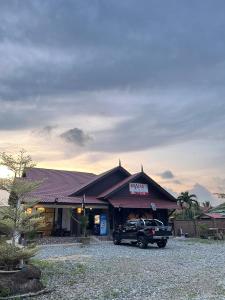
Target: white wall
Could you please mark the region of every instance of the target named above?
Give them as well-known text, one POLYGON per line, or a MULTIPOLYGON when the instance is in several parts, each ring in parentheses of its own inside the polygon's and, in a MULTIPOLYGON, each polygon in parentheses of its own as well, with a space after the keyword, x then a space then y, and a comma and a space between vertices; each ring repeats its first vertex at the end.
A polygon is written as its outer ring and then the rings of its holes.
POLYGON ((0 206, 8 206, 8 202, 9 194, 7 191, 1 190, 0 191, 0 206))

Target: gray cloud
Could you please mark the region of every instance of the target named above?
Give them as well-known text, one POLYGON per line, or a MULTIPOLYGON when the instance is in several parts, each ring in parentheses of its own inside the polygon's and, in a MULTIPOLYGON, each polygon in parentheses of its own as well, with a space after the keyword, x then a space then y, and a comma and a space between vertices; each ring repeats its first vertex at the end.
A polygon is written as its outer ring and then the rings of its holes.
POLYGON ((225 191, 225 178, 221 177, 216 177, 212 179, 214 180, 212 181, 214 181, 216 185, 216 189, 218 190, 214 191, 214 193, 217 192, 224 193, 225 191))
POLYGON ((225 48, 224 29, 224 2, 218 0, 216 4, 208 0, 200 1, 171 1, 167 3, 163 1, 144 1, 138 6, 136 1, 82 1, 67 1, 66 6, 64 1, 35 1, 19 3, 20 2, 11 0, 1 4, 0 16, 2 20, 0 27, 0 69, 8 70, 2 73, 1 77, 0 96, 3 100, 16 100, 21 99, 31 101, 33 97, 53 96, 75 93, 82 91, 95 91, 111 89, 158 87, 159 88, 183 86, 202 86, 223 85, 224 71, 224 52, 225 48))
POLYGON ((175 179, 175 180, 172 181, 173 183, 178 185, 182 184, 180 180, 175 179))
POLYGON ((58 126, 59 125, 47 125, 41 128, 35 129, 31 132, 35 135, 38 135, 42 137, 50 137, 54 131, 58 126))
POLYGON ((210 0, 198 1, 160 1, 143 0, 140 6, 134 0, 125 1, 65 1, 61 0, 53 1, 18 1, 8 0, 0 3, 0 89, 0 130, 35 129, 58 123, 58 118, 74 120, 76 116, 89 117, 89 116, 122 117, 122 121, 107 130, 103 123, 101 130, 91 132, 91 140, 85 133, 77 131, 78 123, 70 126, 76 128, 67 131, 64 138, 71 143, 86 145, 85 149, 104 152, 122 152, 142 150, 174 144, 191 140, 223 140, 225 136, 225 122, 224 118, 225 108, 225 91, 224 87, 225 69, 224 53, 225 49, 225 2, 219 0, 214 3, 210 0))
POLYGON ((186 101, 181 104, 172 100, 165 103, 156 103, 153 101, 145 105, 139 106, 134 117, 119 123, 113 129, 107 130, 103 130, 95 134, 95 142, 92 146, 94 150, 113 152, 133 151, 147 149, 153 147, 164 146, 194 140, 207 140, 209 139, 220 140, 225 137, 225 121, 224 117, 225 107, 225 102, 222 100, 217 100, 217 102, 210 101, 210 97, 203 100, 189 100, 186 96, 186 101))
POLYGON ((161 177, 161 178, 166 179, 173 179, 175 177, 173 173, 171 172, 173 171, 167 170, 159 174, 161 177))
POLYGON ((176 198, 177 198, 179 194, 177 192, 170 188, 164 186, 165 189, 176 198))
POLYGON ((82 130, 78 128, 73 128, 61 134, 60 137, 66 141, 66 142, 71 143, 72 143, 81 147, 83 147, 87 145, 92 139, 92 137, 88 134, 86 133, 82 130))
POLYGON ((198 201, 202 203, 203 202, 208 201, 213 205, 219 204, 219 200, 204 186, 198 183, 196 183, 190 191, 191 194, 195 194, 197 197, 198 201))

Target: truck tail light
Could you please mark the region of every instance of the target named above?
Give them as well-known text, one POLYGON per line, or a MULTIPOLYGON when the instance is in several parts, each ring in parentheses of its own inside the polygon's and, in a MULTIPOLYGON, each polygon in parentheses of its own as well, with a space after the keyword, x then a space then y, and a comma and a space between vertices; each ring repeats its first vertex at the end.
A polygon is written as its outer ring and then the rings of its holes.
POLYGON ((155 235, 155 230, 153 229, 149 229, 149 234, 151 235, 155 235))

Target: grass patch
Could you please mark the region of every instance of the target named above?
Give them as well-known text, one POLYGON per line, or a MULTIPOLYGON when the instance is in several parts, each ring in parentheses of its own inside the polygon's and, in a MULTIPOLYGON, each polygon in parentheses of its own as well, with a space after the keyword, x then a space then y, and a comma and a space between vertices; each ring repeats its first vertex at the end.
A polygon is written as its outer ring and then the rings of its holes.
POLYGON ((41 280, 44 286, 49 286, 50 282, 54 283, 54 277, 57 277, 62 276, 63 280, 65 284, 71 286, 75 284, 79 281, 84 277, 86 271, 86 267, 82 264, 80 263, 73 263, 73 265, 63 262, 50 261, 35 259, 31 259, 31 263, 36 266, 41 270, 42 274, 41 280))
POLYGON ((191 300, 192 299, 196 299, 194 298, 198 297, 198 293, 193 291, 194 292, 188 293, 187 297, 189 297, 187 298, 191 300))
POLYGON ((10 295, 10 289, 8 288, 3 288, 1 289, 0 290, 0 297, 6 297, 10 295))
POLYGON ((117 290, 113 290, 114 289, 104 292, 103 297, 103 299, 107 300, 112 299, 113 299, 117 298, 120 294, 121 293, 117 290))
POLYGON ((224 286, 220 285, 219 284, 216 288, 216 292, 218 295, 225 296, 225 290, 224 286))

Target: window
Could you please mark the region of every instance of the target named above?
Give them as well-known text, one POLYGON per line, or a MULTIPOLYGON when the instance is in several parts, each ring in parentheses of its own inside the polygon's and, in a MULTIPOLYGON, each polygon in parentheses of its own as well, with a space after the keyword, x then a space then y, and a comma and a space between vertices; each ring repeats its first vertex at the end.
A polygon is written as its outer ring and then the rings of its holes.
POLYGON ((158 226, 155 220, 143 220, 145 221, 145 225, 148 226, 158 226))

